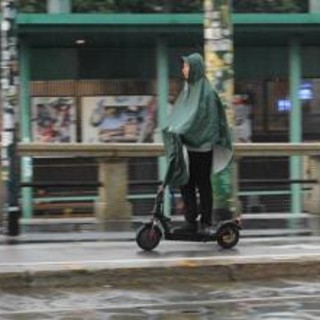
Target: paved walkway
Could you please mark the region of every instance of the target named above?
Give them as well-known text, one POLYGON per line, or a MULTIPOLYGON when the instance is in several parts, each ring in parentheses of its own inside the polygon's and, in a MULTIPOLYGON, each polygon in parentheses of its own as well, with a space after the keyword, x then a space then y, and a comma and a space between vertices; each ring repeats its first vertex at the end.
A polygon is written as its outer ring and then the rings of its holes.
POLYGON ((254 280, 281 277, 297 277, 317 275, 320 273, 320 237, 287 237, 283 238, 241 239, 237 247, 231 250, 223 250, 215 243, 201 243, 162 241, 157 249, 152 252, 145 252, 140 250, 134 241, 108 239, 87 242, 79 241, 60 243, 21 243, 13 245, 4 244, 0 245, 0 287, 59 286, 90 285, 134 282, 144 284, 149 282, 182 281, 195 279, 199 282, 214 281, 254 280))

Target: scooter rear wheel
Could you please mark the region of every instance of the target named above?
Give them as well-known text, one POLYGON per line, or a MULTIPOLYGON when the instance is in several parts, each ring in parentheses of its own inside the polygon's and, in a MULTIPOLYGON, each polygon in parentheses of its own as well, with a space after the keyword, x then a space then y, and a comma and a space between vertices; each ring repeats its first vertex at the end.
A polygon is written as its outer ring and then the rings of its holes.
POLYGON ((154 249, 159 243, 161 239, 162 235, 162 233, 158 226, 155 226, 151 224, 145 224, 145 225, 141 227, 139 231, 137 232, 136 241, 139 247, 144 250, 146 251, 150 251, 154 249))
POLYGON ((240 236, 239 230, 236 225, 228 224, 226 225, 221 227, 217 234, 217 242, 221 247, 225 249, 229 249, 233 247, 238 243, 240 236))

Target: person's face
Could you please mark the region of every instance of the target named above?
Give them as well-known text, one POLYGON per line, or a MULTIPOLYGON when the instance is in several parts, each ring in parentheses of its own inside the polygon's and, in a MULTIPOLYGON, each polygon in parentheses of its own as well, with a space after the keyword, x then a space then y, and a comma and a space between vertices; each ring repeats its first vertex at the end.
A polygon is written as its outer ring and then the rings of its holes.
POLYGON ((182 73, 184 77, 186 80, 188 79, 189 75, 190 66, 185 62, 183 64, 182 73))

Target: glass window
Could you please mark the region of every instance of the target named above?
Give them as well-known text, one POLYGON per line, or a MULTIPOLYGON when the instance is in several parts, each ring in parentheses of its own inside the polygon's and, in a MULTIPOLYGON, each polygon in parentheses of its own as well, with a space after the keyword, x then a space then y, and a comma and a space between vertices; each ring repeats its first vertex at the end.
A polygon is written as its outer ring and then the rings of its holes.
MULTIPOLYGON (((272 140, 272 134, 276 133, 282 137, 281 140, 288 137, 289 127, 289 120, 291 107, 289 83, 287 79, 273 79, 265 82, 261 81, 248 81, 242 80, 236 82, 236 93, 241 94, 248 94, 252 99, 252 107, 253 138, 256 139, 269 136, 272 140)), ((320 132, 320 79, 312 78, 314 79, 306 78, 301 81, 299 95, 302 114, 302 131, 304 140, 317 140, 319 136, 320 132)))
POLYGON ((235 96, 239 95, 245 97, 246 104, 250 106, 250 119, 252 136, 251 138, 253 142, 260 134, 263 134, 265 127, 264 115, 265 115, 264 108, 265 104, 264 97, 264 88, 262 80, 239 80, 235 82, 235 96))
POLYGON ((290 111, 290 106, 288 82, 287 80, 280 80, 276 79, 268 81, 266 85, 267 95, 267 101, 266 99, 267 107, 267 129, 270 131, 288 131, 288 115, 290 111))

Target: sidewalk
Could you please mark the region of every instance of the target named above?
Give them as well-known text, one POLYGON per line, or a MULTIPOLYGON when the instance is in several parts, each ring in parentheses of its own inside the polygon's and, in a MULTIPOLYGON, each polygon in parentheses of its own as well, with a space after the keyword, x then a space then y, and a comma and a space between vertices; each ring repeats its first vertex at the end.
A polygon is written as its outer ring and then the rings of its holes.
MULTIPOLYGON (((117 242, 135 241, 136 235, 136 231, 107 231, 103 232, 95 231, 85 231, 83 232, 29 232, 31 233, 24 232, 16 237, 10 237, 0 234, 0 245, 11 244, 30 244, 59 243, 82 242, 92 242, 103 241, 110 242, 119 241, 117 242)), ((270 229, 266 230, 241 230, 241 235, 242 239, 252 239, 256 241, 264 239, 270 240, 275 239, 284 239, 295 237, 305 237, 309 238, 312 237, 311 232, 298 232, 297 230, 281 229, 270 229)))
MULTIPOLYGON (((9 245, 2 242, 0 246, 0 288, 11 287, 49 287, 72 286, 110 285, 122 282, 127 284, 142 285, 178 281, 193 281, 197 282, 218 281, 228 281, 270 279, 280 277, 312 277, 320 274, 320 238, 312 236, 301 237, 246 238, 240 239, 238 246, 231 250, 221 250, 216 243, 201 243, 162 241, 159 246, 152 252, 144 252, 140 250, 132 239, 133 233, 118 233, 119 240, 112 239, 110 233, 106 233, 95 241, 80 241, 72 232, 69 237, 74 237, 72 242, 30 243, 20 243, 13 245, 9 245)), ((56 237, 67 235, 55 234, 56 237)))
POLYGON ((9 244, 30 244, 59 243, 82 242, 110 241, 117 241, 121 242, 126 241, 135 241, 135 231, 109 231, 105 232, 93 231, 85 231, 83 232, 23 232, 19 236, 15 237, 11 237, 5 236, 0 234, 0 245, 9 244))

